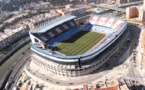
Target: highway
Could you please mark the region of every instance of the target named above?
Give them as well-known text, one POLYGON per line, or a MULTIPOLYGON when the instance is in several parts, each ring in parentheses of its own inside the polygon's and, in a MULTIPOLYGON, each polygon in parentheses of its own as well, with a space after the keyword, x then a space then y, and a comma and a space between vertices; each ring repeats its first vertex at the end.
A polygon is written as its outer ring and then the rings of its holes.
POLYGON ((141 76, 137 68, 137 64, 136 66, 134 62, 133 64, 133 56, 132 52, 135 48, 136 49, 135 43, 138 42, 139 36, 141 30, 139 28, 135 27, 132 27, 129 29, 133 30, 133 38, 134 36, 133 41, 131 45, 131 51, 129 53, 130 55, 128 59, 127 60, 126 64, 128 67, 128 73, 124 78, 126 81, 127 82, 129 83, 127 84, 129 88, 130 86, 131 90, 139 90, 143 89, 139 86, 142 85, 143 85, 143 80, 140 78, 141 76), (132 86, 133 85, 135 86, 132 86))
POLYGON ((122 4, 117 4, 119 5, 115 4, 109 4, 103 5, 95 4, 97 5, 92 4, 97 7, 102 8, 113 10, 122 12, 126 12, 126 8, 121 8, 123 7, 127 7, 133 5, 138 5, 136 4, 140 5, 143 1, 136 1, 138 2, 134 2, 122 4))
POLYGON ((104 5, 96 5, 96 7, 109 9, 122 12, 126 12, 126 9, 121 8, 112 6, 104 5))
POLYGON ((14 88, 14 83, 18 81, 17 80, 20 76, 22 72, 22 69, 25 64, 29 59, 31 52, 32 51, 28 50, 27 53, 26 53, 18 58, 18 60, 19 60, 13 68, 12 72, 7 82, 11 83, 10 84, 10 85, 11 90, 13 86, 14 88))

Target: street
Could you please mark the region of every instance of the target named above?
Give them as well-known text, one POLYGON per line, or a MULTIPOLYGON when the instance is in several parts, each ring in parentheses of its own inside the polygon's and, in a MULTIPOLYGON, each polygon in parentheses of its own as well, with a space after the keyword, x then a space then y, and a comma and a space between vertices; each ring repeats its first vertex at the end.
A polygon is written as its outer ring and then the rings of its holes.
POLYGON ((10 88, 11 90, 14 86, 14 85, 17 81, 17 80, 20 76, 22 72, 23 67, 25 64, 29 59, 31 52, 29 49, 24 55, 19 58, 19 60, 14 67, 12 72, 7 82, 11 83, 10 84, 10 88))

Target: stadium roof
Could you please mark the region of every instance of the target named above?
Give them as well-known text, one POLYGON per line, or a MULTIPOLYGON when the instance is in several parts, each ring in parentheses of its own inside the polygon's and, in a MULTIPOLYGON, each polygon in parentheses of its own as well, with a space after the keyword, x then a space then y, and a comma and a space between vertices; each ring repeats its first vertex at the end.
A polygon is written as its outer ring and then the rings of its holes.
POLYGON ((67 16, 65 17, 60 19, 52 22, 44 26, 33 31, 31 32, 34 33, 43 33, 55 27, 56 26, 57 26, 63 23, 75 18, 77 16, 67 16))

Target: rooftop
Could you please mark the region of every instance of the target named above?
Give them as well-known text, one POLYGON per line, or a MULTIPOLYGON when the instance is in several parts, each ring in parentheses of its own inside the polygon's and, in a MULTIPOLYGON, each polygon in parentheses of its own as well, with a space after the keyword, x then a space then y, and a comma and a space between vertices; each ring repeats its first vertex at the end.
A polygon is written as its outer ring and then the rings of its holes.
POLYGON ((31 32, 34 33, 43 33, 55 27, 56 26, 57 26, 65 22, 75 18, 77 16, 67 16, 65 17, 64 17, 60 19, 57 21, 56 20, 50 23, 48 24, 50 25, 46 25, 31 32))
POLYGON ((9 37, 4 33, 0 32, 0 41, 1 41, 6 38, 9 37))

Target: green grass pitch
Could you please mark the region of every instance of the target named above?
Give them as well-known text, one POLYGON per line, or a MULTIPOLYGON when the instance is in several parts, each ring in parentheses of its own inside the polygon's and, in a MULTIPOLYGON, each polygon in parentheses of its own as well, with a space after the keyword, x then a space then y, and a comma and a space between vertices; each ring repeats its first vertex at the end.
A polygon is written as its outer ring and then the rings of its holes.
POLYGON ((79 32, 67 39, 59 43, 54 47, 57 48, 56 51, 63 53, 63 54, 72 56, 73 55, 78 55, 83 54, 89 50, 98 43, 105 37, 105 34, 98 33, 94 32, 86 31, 81 31, 79 32))

